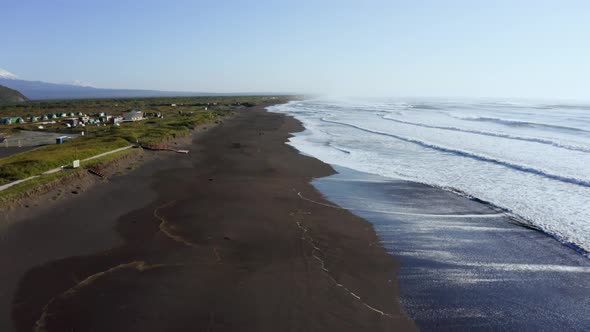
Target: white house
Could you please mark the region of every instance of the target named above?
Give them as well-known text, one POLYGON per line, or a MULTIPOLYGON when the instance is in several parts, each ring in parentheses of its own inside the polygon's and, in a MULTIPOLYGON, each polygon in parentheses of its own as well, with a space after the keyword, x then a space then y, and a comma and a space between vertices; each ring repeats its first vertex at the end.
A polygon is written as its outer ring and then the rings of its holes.
POLYGON ((120 116, 114 116, 110 118, 110 122, 117 125, 118 124, 124 120, 124 118, 120 116))

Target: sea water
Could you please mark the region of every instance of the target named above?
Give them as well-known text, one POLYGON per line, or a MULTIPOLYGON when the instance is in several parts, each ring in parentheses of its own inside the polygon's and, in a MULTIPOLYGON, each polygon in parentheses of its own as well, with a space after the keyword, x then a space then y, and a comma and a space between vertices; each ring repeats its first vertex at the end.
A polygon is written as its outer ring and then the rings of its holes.
POLYGON ((517 223, 502 210, 480 201, 460 196, 450 191, 419 183, 392 179, 335 166, 337 174, 312 180, 312 184, 329 200, 370 222, 379 238, 384 249, 395 257, 401 267, 396 275, 400 293, 400 301, 405 311, 416 323, 421 331, 579 331, 587 331, 590 321, 587 310, 590 306, 590 259, 559 243, 542 232, 533 231, 517 223))
POLYGON ((347 99, 314 99, 273 106, 269 110, 294 116, 304 124, 306 130, 290 139, 290 144, 302 152, 315 157, 327 163, 381 176, 421 183, 477 198, 503 209, 520 220, 586 252, 590 251, 590 105, 564 103, 426 100, 394 99, 369 100, 347 99))

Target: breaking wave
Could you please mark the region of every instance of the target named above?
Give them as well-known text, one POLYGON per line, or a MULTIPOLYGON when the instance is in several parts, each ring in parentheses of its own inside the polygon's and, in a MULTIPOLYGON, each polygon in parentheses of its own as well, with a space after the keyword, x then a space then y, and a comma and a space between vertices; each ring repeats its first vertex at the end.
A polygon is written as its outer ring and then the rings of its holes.
POLYGON ((524 165, 521 165, 471 152, 450 148, 407 137, 402 136, 361 127, 353 124, 321 118, 321 120, 325 122, 338 124, 361 130, 365 132, 385 136, 412 143, 428 148, 447 153, 451 153, 463 157, 475 159, 480 161, 489 162, 516 170, 541 176, 566 183, 578 185, 586 187, 590 187, 590 181, 553 174, 543 170, 524 165))
POLYGON ((560 148, 575 151, 586 152, 586 153, 590 152, 590 147, 586 147, 560 143, 560 142, 542 138, 521 136, 517 136, 509 134, 487 131, 475 130, 456 127, 441 126, 437 126, 407 121, 396 119, 386 115, 382 118, 389 121, 421 127, 435 129, 447 130, 452 131, 470 133, 487 136, 504 138, 509 139, 531 142, 550 145, 560 148))

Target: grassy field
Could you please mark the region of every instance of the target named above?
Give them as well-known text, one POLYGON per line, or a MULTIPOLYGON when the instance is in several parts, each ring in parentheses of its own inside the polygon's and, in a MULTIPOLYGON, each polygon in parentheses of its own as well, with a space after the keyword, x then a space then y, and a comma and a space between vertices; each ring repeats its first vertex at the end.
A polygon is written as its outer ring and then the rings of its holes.
MULTIPOLYGON (((85 136, 67 141, 63 144, 46 146, 0 159, 0 185, 35 175, 60 166, 70 164, 75 159, 83 159, 135 143, 149 144, 164 142, 189 133, 195 126, 212 121, 258 103, 268 101, 270 97, 185 97, 181 98, 160 98, 101 100, 85 100, 38 102, 30 102, 19 104, 0 106, 0 116, 8 116, 12 115, 24 117, 60 112, 82 112, 87 115, 105 111, 110 115, 119 115, 132 108, 149 113, 161 113, 163 118, 151 117, 143 121, 123 123, 119 126, 110 125, 67 128, 59 122, 52 126, 46 126, 45 130, 67 134, 85 132, 85 136)), ((39 130, 34 123, 0 126, 0 132, 9 135, 19 130, 39 130)))
POLYGON ((108 114, 120 114, 130 109, 138 109, 145 112, 151 112, 158 111, 168 113, 173 113, 179 111, 189 111, 202 110, 206 107, 213 111, 229 109, 239 103, 243 105, 252 105, 275 98, 274 100, 286 100, 286 97, 263 97, 249 96, 247 97, 168 97, 164 98, 110 99, 66 100, 44 101, 31 101, 24 103, 4 104, 0 105, 0 117, 11 116, 19 116, 25 118, 31 116, 39 116, 50 113, 69 112, 81 112, 87 114, 101 112, 105 112, 108 114), (176 107, 170 107, 171 103, 177 105, 176 107))
POLYGON ((52 187, 60 183, 65 183, 71 179, 79 178, 86 172, 85 168, 90 167, 102 167, 118 160, 126 156, 141 153, 140 149, 128 149, 84 162, 81 162, 81 168, 73 169, 66 169, 63 171, 44 175, 16 185, 0 192, 0 205, 5 202, 9 202, 15 198, 20 197, 29 193, 33 192, 39 188, 46 186, 52 187))
POLYGON ((65 171, 49 174, 26 181, 18 184, 0 192, 0 203, 9 202, 14 198, 21 196, 24 194, 32 192, 38 188, 45 185, 50 185, 60 181, 66 180, 66 179, 71 177, 75 177, 85 171, 82 169, 73 169, 65 171))
POLYGON ((72 163, 73 160, 80 159, 84 159, 102 153, 129 145, 129 142, 122 138, 118 137, 105 137, 87 138, 85 137, 67 142, 61 145, 50 145, 1 159, 0 160, 0 185, 39 174, 48 170, 72 163))
POLYGON ((169 115, 164 118, 152 118, 142 121, 129 123, 125 123, 120 126, 112 126, 103 132, 95 133, 99 136, 105 135, 109 137, 120 137, 125 139, 130 142, 151 143, 156 143, 172 139, 178 136, 185 135, 198 124, 209 122, 230 113, 230 111, 191 111, 192 113, 184 113, 171 116, 169 115))

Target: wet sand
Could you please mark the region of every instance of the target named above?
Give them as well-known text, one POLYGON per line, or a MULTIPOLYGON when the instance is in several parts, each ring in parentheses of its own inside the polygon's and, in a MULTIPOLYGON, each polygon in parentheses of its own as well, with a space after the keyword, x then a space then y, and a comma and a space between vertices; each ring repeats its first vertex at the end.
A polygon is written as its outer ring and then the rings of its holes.
POLYGON ((399 266, 383 249, 369 223, 344 210, 335 209, 305 200, 301 196, 329 205, 309 183, 311 179, 332 174, 331 168, 315 159, 303 156, 284 143, 291 133, 302 130, 301 124, 291 118, 266 112, 258 107, 241 111, 238 115, 193 141, 190 155, 170 154, 148 163, 129 175, 114 178, 108 183, 46 211, 25 216, 1 230, 0 250, 1 277, 0 327, 3 331, 13 323, 17 331, 282 331, 355 331, 412 330, 416 327, 402 312, 399 303, 396 276, 399 266))
POLYGON ((586 310, 590 307, 590 259, 543 233, 520 225, 503 211, 478 200, 474 200, 437 188, 417 183, 386 178, 337 167, 338 174, 316 180, 312 182, 327 198, 371 222, 387 251, 400 260, 402 266, 398 275, 402 305, 421 331, 588 331, 590 320, 586 310))

